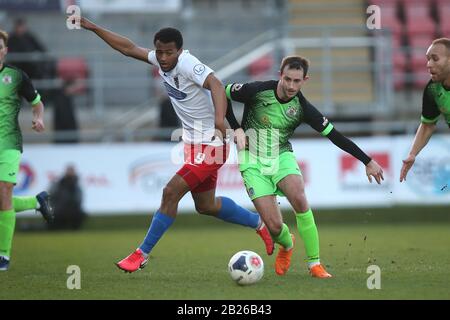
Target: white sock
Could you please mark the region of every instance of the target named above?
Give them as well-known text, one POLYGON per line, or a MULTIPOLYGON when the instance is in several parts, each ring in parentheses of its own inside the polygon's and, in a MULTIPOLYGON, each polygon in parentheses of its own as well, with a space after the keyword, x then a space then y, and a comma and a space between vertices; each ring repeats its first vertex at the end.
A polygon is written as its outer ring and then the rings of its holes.
POLYGON ((147 259, 149 254, 148 254, 144 252, 139 248, 140 251, 144 257, 145 258, 147 259))
POLYGON ((258 231, 262 229, 265 225, 261 218, 260 216, 258 225, 256 229, 258 231))
POLYGON ((308 262, 308 269, 310 269, 314 266, 316 265, 320 265, 320 261, 315 261, 317 262, 308 262))

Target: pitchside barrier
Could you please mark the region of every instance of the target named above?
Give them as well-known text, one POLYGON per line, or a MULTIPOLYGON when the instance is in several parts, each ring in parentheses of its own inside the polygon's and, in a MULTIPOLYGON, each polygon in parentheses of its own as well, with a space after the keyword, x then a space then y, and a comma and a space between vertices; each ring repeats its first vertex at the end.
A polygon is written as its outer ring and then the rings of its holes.
MULTIPOLYGON (((450 135, 435 135, 417 158, 414 166, 409 173, 406 182, 400 183, 399 178, 402 160, 406 157, 414 136, 356 138, 352 139, 383 167, 385 180, 379 186, 374 179, 371 185, 368 181, 363 164, 339 149, 326 139, 307 139, 293 140, 292 143, 306 183, 306 192, 312 208, 362 207, 387 207, 395 205, 413 205, 450 204, 450 135)), ((25 145, 18 182, 14 191, 15 195, 31 195, 50 188, 53 181, 62 175, 67 165, 73 164, 78 172, 84 196, 83 206, 89 214, 96 215, 116 213, 151 213, 159 207, 163 187, 182 165, 182 143, 172 143, 150 142, 148 143, 115 144, 43 145, 25 145)), ((217 195, 224 195, 249 208, 253 206, 243 185, 237 164, 237 154, 233 146, 228 161, 219 172, 217 195)), ((180 212, 195 212, 191 195, 186 195, 179 205, 180 212)), ((279 198, 281 208, 288 208, 289 204, 285 199, 279 198)))

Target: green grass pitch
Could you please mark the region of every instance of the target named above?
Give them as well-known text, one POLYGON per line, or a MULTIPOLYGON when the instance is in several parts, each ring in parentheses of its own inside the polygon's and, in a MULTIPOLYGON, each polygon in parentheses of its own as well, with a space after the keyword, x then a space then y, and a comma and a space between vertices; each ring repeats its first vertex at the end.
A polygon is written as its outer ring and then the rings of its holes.
POLYGON ((365 209, 315 212, 321 243, 321 257, 329 272, 335 276, 331 279, 313 279, 308 275, 304 261, 305 255, 303 246, 289 213, 284 213, 291 230, 296 232, 297 242, 290 271, 282 277, 276 275, 273 268, 276 253, 270 257, 265 254, 262 242, 252 230, 218 221, 212 218, 195 215, 179 216, 173 227, 164 236, 152 253, 146 268, 133 274, 126 274, 117 269, 114 263, 128 254, 140 243, 148 227, 149 217, 143 216, 103 218, 90 219, 85 229, 78 232, 15 232, 12 262, 9 272, 0 272, 0 299, 221 299, 229 300, 244 299, 450 299, 450 218, 450 208, 385 209, 369 210, 365 209), (261 255, 265 264, 265 273, 263 279, 253 286, 241 287, 232 282, 227 271, 228 260, 236 252, 243 249, 253 250, 261 255), (66 284, 69 276, 66 272, 69 265, 78 265, 81 270, 81 290, 68 290, 66 284), (368 276, 367 267, 374 264, 381 268, 381 289, 369 290, 366 285, 368 276), (430 214, 438 211, 435 217, 430 214))

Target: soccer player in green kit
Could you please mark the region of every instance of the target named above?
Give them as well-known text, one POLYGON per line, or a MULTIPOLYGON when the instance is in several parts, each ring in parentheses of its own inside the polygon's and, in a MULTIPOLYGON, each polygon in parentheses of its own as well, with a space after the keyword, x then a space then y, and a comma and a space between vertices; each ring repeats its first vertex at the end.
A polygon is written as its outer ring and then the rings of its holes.
POLYGON ((312 211, 305 194, 303 179, 289 140, 298 126, 304 122, 328 138, 337 146, 364 163, 369 181, 374 177, 379 185, 384 178, 382 168, 355 144, 336 130, 330 122, 305 98, 300 90, 308 78, 309 61, 299 56, 291 56, 283 59, 280 70, 280 80, 268 81, 243 84, 230 84, 226 86, 226 93, 229 100, 227 112, 227 119, 230 125, 235 131, 235 139, 239 153, 239 166, 248 194, 269 230, 274 240, 280 247, 275 264, 275 270, 278 275, 283 275, 289 270, 295 239, 284 222, 276 200, 277 195, 286 196, 295 211, 298 231, 305 245, 308 267, 311 277, 326 278, 332 277, 320 262, 319 251, 319 238, 312 211), (230 99, 244 103, 244 111, 242 126, 236 121, 230 99))
POLYGON ((0 271, 5 271, 9 269, 12 241, 15 225, 16 213, 27 210, 34 209, 40 211, 46 221, 50 221, 53 217, 53 212, 49 202, 48 192, 43 191, 36 196, 24 197, 12 197, 13 188, 16 183, 19 170, 22 147, 22 137, 18 122, 18 118, 22 96, 33 106, 33 114, 32 129, 40 133, 45 130, 43 118, 44 106, 39 95, 26 74, 19 69, 3 64, 7 53, 8 34, 0 29, 0 271))
POLYGON ((414 164, 416 157, 429 141, 435 129, 438 120, 441 114, 443 115, 450 128, 450 38, 441 38, 433 41, 426 54, 428 70, 432 78, 424 89, 423 98, 421 122, 416 134, 410 151, 407 157, 403 162, 400 174, 400 182, 405 181, 408 172, 414 164))

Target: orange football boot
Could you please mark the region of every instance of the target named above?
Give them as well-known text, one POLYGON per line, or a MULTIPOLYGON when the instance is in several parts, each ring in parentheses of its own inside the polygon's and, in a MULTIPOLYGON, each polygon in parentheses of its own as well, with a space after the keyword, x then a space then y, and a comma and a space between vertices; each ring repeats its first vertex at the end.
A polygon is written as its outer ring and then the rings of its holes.
POLYGON ((289 269, 291 262, 291 258, 292 256, 295 243, 295 238, 293 234, 291 234, 293 245, 289 250, 287 250, 281 246, 280 246, 275 262, 275 271, 278 275, 282 275, 286 274, 289 269))
POLYGON ((309 271, 312 277, 321 278, 331 278, 332 276, 332 275, 328 273, 325 269, 322 264, 317 264, 312 267, 311 267, 309 271))

